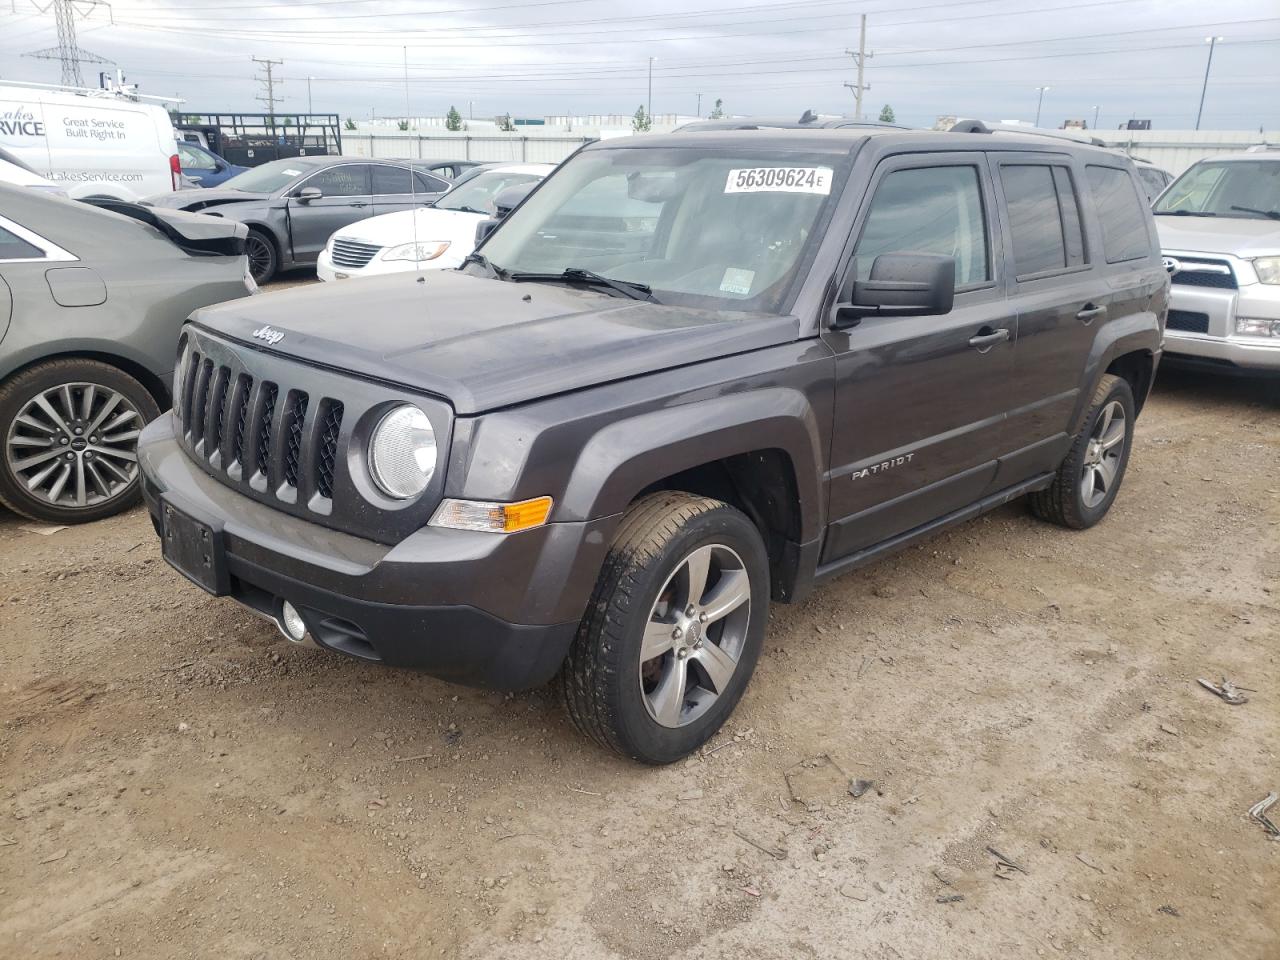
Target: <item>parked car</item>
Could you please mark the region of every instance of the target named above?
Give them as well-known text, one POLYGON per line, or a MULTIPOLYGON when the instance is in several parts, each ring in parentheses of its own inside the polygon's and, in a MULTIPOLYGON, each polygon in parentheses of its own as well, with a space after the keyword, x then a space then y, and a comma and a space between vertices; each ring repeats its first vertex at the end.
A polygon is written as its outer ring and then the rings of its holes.
POLYGON ((436 176, 414 171, 405 162, 318 156, 271 161, 225 181, 220 187, 151 197, 146 204, 208 214, 244 222, 248 227, 247 251, 254 279, 260 284, 270 279, 278 270, 314 265, 332 232, 342 227, 373 216, 430 204, 448 191, 448 182, 436 176))
POLYGON ((1172 272, 1172 297, 1166 333, 1166 351, 1171 361, 1218 373, 1280 377, 1280 150, 1253 150, 1205 159, 1192 166, 1164 191, 1154 209, 1166 263, 1172 272))
POLYGON ((454 181, 466 171, 485 164, 479 161, 459 160, 426 160, 415 159, 406 161, 416 169, 454 181))
POLYGON ((230 163, 198 143, 179 140, 177 146, 180 162, 184 176, 189 177, 197 187, 208 188, 223 184, 226 180, 245 172, 251 168, 230 163))
POLYGON ((196 312, 182 339, 177 410, 144 430, 140 453, 147 500, 166 560, 209 593, 231 597, 275 620, 289 640, 498 689, 530 688, 558 675, 570 717, 600 744, 646 763, 672 762, 698 748, 721 726, 744 691, 764 642, 771 600, 794 602, 819 583, 1025 494, 1038 517, 1077 530, 1100 522, 1115 500, 1126 470, 1134 429, 1158 363, 1168 289, 1151 216, 1130 161, 1105 150, 1042 139, 879 130, 679 133, 596 142, 574 154, 512 211, 459 271, 435 274, 425 286, 395 275, 329 290, 310 287, 196 312))
POLYGON ((72 197, 103 197, 135 201, 144 196, 177 190, 181 173, 173 128, 167 111, 159 104, 104 91, 49 87, 0 81, 0 146, 43 176, 64 186, 72 197))
POLYGON ((140 428, 170 404, 174 351, 181 326, 194 309, 245 295, 254 289, 243 250, 246 227, 231 221, 154 210, 118 201, 101 201, 112 210, 0 183, 0 489, 0 503, 25 516, 54 523, 72 523, 103 518, 138 501, 136 446, 140 428))
POLYGON ((513 185, 538 182, 555 168, 555 164, 497 164, 484 169, 437 200, 428 207, 370 218, 339 229, 328 241, 317 262, 317 276, 324 281, 405 271, 454 269, 475 248, 477 224, 495 214, 495 196, 513 185))

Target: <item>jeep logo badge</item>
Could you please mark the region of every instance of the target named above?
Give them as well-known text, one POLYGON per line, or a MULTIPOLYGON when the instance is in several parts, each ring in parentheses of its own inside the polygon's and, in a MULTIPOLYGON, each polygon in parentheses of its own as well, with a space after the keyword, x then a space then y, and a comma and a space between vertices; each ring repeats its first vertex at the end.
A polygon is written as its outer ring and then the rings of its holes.
POLYGON ((1179 272, 1182 268, 1180 261, 1172 257, 1166 256, 1162 258, 1163 267, 1170 276, 1174 275, 1179 272))
POLYGON ((267 324, 252 332, 253 337, 264 341, 274 346, 283 340, 285 335, 283 332, 274 330, 267 324))

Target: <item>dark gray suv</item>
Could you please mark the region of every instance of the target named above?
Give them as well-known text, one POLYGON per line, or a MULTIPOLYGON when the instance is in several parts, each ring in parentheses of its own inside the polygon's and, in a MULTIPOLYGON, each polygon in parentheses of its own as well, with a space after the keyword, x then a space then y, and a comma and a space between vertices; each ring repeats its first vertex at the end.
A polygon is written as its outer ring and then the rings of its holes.
POLYGON ((458 272, 391 275, 332 290, 298 289, 195 313, 183 339, 175 412, 146 429, 141 446, 145 493, 167 560, 202 588, 263 612, 292 640, 465 683, 517 690, 558 678, 571 718, 600 743, 635 759, 660 764, 689 754, 718 729, 743 693, 762 646, 771 601, 795 601, 818 583, 1024 494, 1037 516, 1077 530, 1099 522, 1117 496, 1135 424, 1158 364, 1168 289, 1152 222, 1131 162, 1113 153, 1056 140, 923 132, 759 130, 655 136, 588 145, 537 186, 458 272))

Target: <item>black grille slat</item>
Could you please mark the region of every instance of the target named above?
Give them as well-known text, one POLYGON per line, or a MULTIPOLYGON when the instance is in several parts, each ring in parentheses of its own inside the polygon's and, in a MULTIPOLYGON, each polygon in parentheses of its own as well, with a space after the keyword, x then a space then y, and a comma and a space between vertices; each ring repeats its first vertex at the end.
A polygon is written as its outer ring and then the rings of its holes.
POLYGON ((339 401, 327 399, 322 402, 320 409, 320 433, 316 458, 316 489, 320 496, 332 500, 337 459, 337 442, 340 435, 345 406, 339 401))
POLYGON ((183 384, 182 395, 180 399, 181 411, 181 418, 183 432, 189 434, 191 430, 196 381, 202 358, 198 351, 192 350, 188 354, 183 375, 183 384))
POLYGON ((259 423, 255 462, 257 472, 267 476, 270 463, 270 450, 272 435, 272 427, 278 390, 277 385, 267 382, 263 387, 262 408, 258 418, 259 423))
POLYGON ((1208 334, 1210 320, 1209 315, 1202 312, 1171 309, 1168 313, 1166 328, 1172 330, 1208 334))
POLYGON ((206 457, 212 460, 220 447, 230 374, 229 368, 221 365, 212 371, 209 384, 207 405, 204 427, 204 450, 206 457))
POLYGON ((193 389, 191 411, 187 432, 194 440, 198 441, 202 438, 208 397, 208 386, 213 367, 212 361, 206 358, 199 365, 196 376, 196 381, 193 389))
POLYGON ((284 462, 283 479, 285 484, 296 489, 298 485, 299 471, 303 442, 303 431, 309 400, 308 393, 292 390, 289 395, 289 405, 285 413, 282 428, 285 432, 284 462))

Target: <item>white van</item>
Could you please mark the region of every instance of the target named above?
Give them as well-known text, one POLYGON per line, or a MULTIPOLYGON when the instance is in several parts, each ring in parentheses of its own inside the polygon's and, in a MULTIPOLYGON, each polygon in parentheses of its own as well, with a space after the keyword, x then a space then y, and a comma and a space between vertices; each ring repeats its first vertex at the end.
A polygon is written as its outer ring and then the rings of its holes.
POLYGON ((45 177, 64 186, 72 198, 101 197, 132 201, 179 188, 181 172, 171 120, 163 107, 107 91, 77 90, 0 81, 0 147, 45 177))

